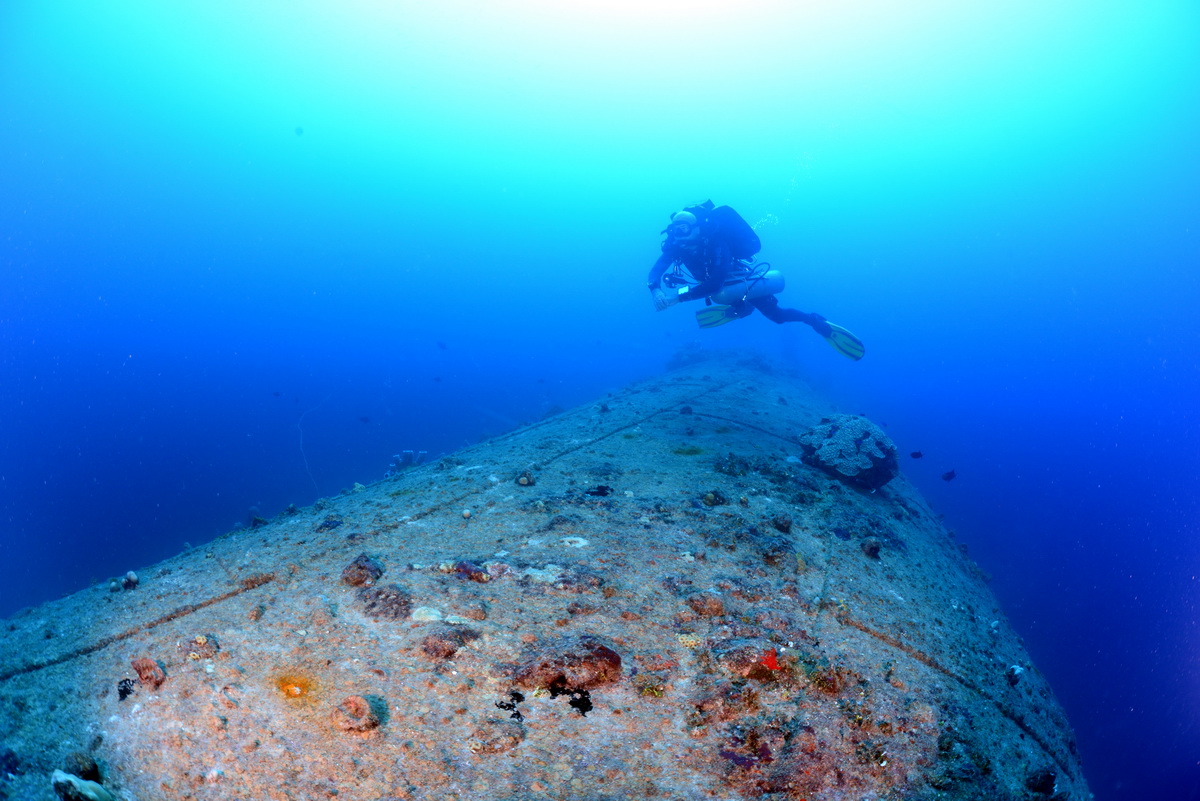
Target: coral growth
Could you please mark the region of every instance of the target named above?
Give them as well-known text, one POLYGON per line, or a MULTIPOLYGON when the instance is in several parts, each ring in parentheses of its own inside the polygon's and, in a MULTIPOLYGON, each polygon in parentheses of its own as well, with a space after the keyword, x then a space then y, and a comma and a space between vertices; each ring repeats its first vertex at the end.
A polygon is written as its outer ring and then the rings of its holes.
POLYGON ((622 659, 617 653, 591 634, 557 639, 528 655, 513 675, 518 685, 529 688, 560 689, 568 688, 577 690, 588 689, 614 682, 620 677, 622 659))
POLYGON ((382 576, 384 569, 382 563, 365 553, 361 553, 343 570, 342 579, 347 585, 359 587, 371 586, 382 576))
POLYGON ((694 725, 706 725, 738 719, 758 710, 760 706, 757 691, 750 686, 721 681, 710 691, 694 700, 695 709, 690 721, 694 725))
POLYGON ((165 682, 166 676, 160 664, 156 661, 147 657, 141 657, 131 661, 131 665, 138 676, 140 683, 153 689, 158 689, 165 682))
POLYGON ((178 648, 183 655, 185 659, 192 661, 213 658, 220 649, 219 644, 212 635, 200 634, 188 640, 178 643, 178 648))
POLYGON ((721 669, 735 679, 753 679, 759 681, 773 681, 776 677, 776 673, 780 668, 776 661, 776 653, 767 641, 756 638, 739 638, 716 644, 712 650, 712 656, 721 669))
POLYGON ((344 524, 345 521, 341 518, 335 515, 328 515, 325 519, 314 528, 314 531, 319 533, 332 530, 344 524))
POLYGON ((464 644, 479 637, 479 632, 459 626, 443 625, 436 627, 424 637, 421 643, 421 650, 428 658, 439 660, 452 658, 464 644))
POLYGON ((877 426, 863 417, 843 414, 823 419, 821 423, 799 437, 798 441, 804 452, 804 461, 851 485, 873 490, 882 487, 898 474, 897 449, 888 436, 877 426))
POLYGON ((473 753, 482 754, 497 754, 506 752, 511 750, 521 743, 525 735, 525 729, 519 722, 489 719, 478 727, 467 742, 467 746, 473 753))
POLYGON ((725 607, 720 597, 713 593, 705 592, 691 594, 687 599, 687 604, 697 614, 703 617, 718 617, 725 614, 725 607))
POLYGON ((397 620, 409 617, 412 609, 412 603, 409 594, 395 583, 376 587, 365 587, 359 590, 358 599, 363 605, 364 614, 373 618, 397 620))
POLYGON ((99 784, 64 772, 56 769, 51 776, 51 784, 54 790, 63 801, 115 801, 114 796, 99 784))
POLYGON ((468 579, 480 583, 485 583, 491 580, 492 577, 487 569, 475 562, 468 560, 461 560, 457 562, 444 564, 440 568, 443 572, 455 574, 462 578, 468 579))

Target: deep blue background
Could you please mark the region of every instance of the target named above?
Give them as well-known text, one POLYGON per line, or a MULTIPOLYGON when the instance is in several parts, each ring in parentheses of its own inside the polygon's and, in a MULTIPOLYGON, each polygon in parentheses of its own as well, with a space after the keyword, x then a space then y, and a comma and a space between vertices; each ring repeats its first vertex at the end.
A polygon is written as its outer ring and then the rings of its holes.
POLYGON ((753 347, 795 366, 841 407, 884 423, 902 451, 923 450, 903 468, 972 551, 1076 726, 1088 777, 1099 801, 1200 798, 1200 632, 1198 628, 1200 400, 1200 15, 1188 1, 1121 4, 803 3, 614 2, 593 7, 528 0, 488 3, 261 2, 257 4, 15 1, 0 9, 0 598, 0 615, 141 567, 242 524, 253 509, 264 515, 382 477, 392 454, 411 447, 441 454, 658 372, 680 345, 753 347), (669 211, 707 197, 736 206, 759 229, 766 257, 788 275, 784 304, 818 311, 856 331, 869 345, 862 363, 844 361, 803 326, 775 327, 759 317, 700 333, 686 307, 655 315, 642 285, 669 211))

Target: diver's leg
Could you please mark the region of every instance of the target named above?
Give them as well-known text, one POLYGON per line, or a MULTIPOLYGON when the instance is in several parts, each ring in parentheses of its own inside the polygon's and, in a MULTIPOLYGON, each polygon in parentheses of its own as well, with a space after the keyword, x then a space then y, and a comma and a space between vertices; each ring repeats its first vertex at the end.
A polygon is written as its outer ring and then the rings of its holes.
POLYGON ((743 300, 729 305, 725 313, 726 316, 732 318, 740 318, 748 316, 754 312, 755 308, 751 303, 743 300))
POLYGON ((814 313, 807 313, 797 310, 780 306, 777 298, 773 295, 753 299, 749 302, 769 319, 779 324, 790 322, 800 322, 810 325, 815 331, 823 336, 829 336, 832 331, 825 319, 821 315, 814 313))

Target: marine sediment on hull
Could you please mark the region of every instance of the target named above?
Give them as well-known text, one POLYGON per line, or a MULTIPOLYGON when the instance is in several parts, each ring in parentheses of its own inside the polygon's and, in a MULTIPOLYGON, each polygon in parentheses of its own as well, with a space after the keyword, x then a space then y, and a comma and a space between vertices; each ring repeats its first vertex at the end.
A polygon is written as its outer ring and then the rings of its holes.
POLYGON ((770 799, 825 801, 856 799, 1089 799, 1069 725, 975 567, 901 474, 871 491, 805 463, 801 436, 835 413, 799 380, 751 360, 725 357, 692 364, 561 415, 248 529, 139 572, 139 586, 121 594, 98 586, 15 615, 0 633, 0 756, 8 767, 0 795, 36 801, 56 798, 50 775, 83 762, 96 766, 95 783, 125 801, 204 799, 770 799))

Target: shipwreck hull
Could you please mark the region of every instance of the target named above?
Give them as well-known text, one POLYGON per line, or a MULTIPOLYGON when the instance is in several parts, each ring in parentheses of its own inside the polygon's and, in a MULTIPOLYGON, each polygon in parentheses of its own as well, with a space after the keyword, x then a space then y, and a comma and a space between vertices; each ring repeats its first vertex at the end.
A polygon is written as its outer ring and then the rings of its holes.
POLYGON ((88 773, 116 798, 141 801, 196 799, 804 799, 1089 799, 1071 731, 1051 691, 1001 613, 983 577, 902 475, 871 492, 804 463, 798 439, 832 411, 799 381, 752 360, 719 359, 693 365, 388 479, 330 498, 145 569, 135 589, 96 587, 15 615, 0 634, 0 724, 9 776, 0 786, 12 799, 55 799, 49 778, 54 769, 88 773))

